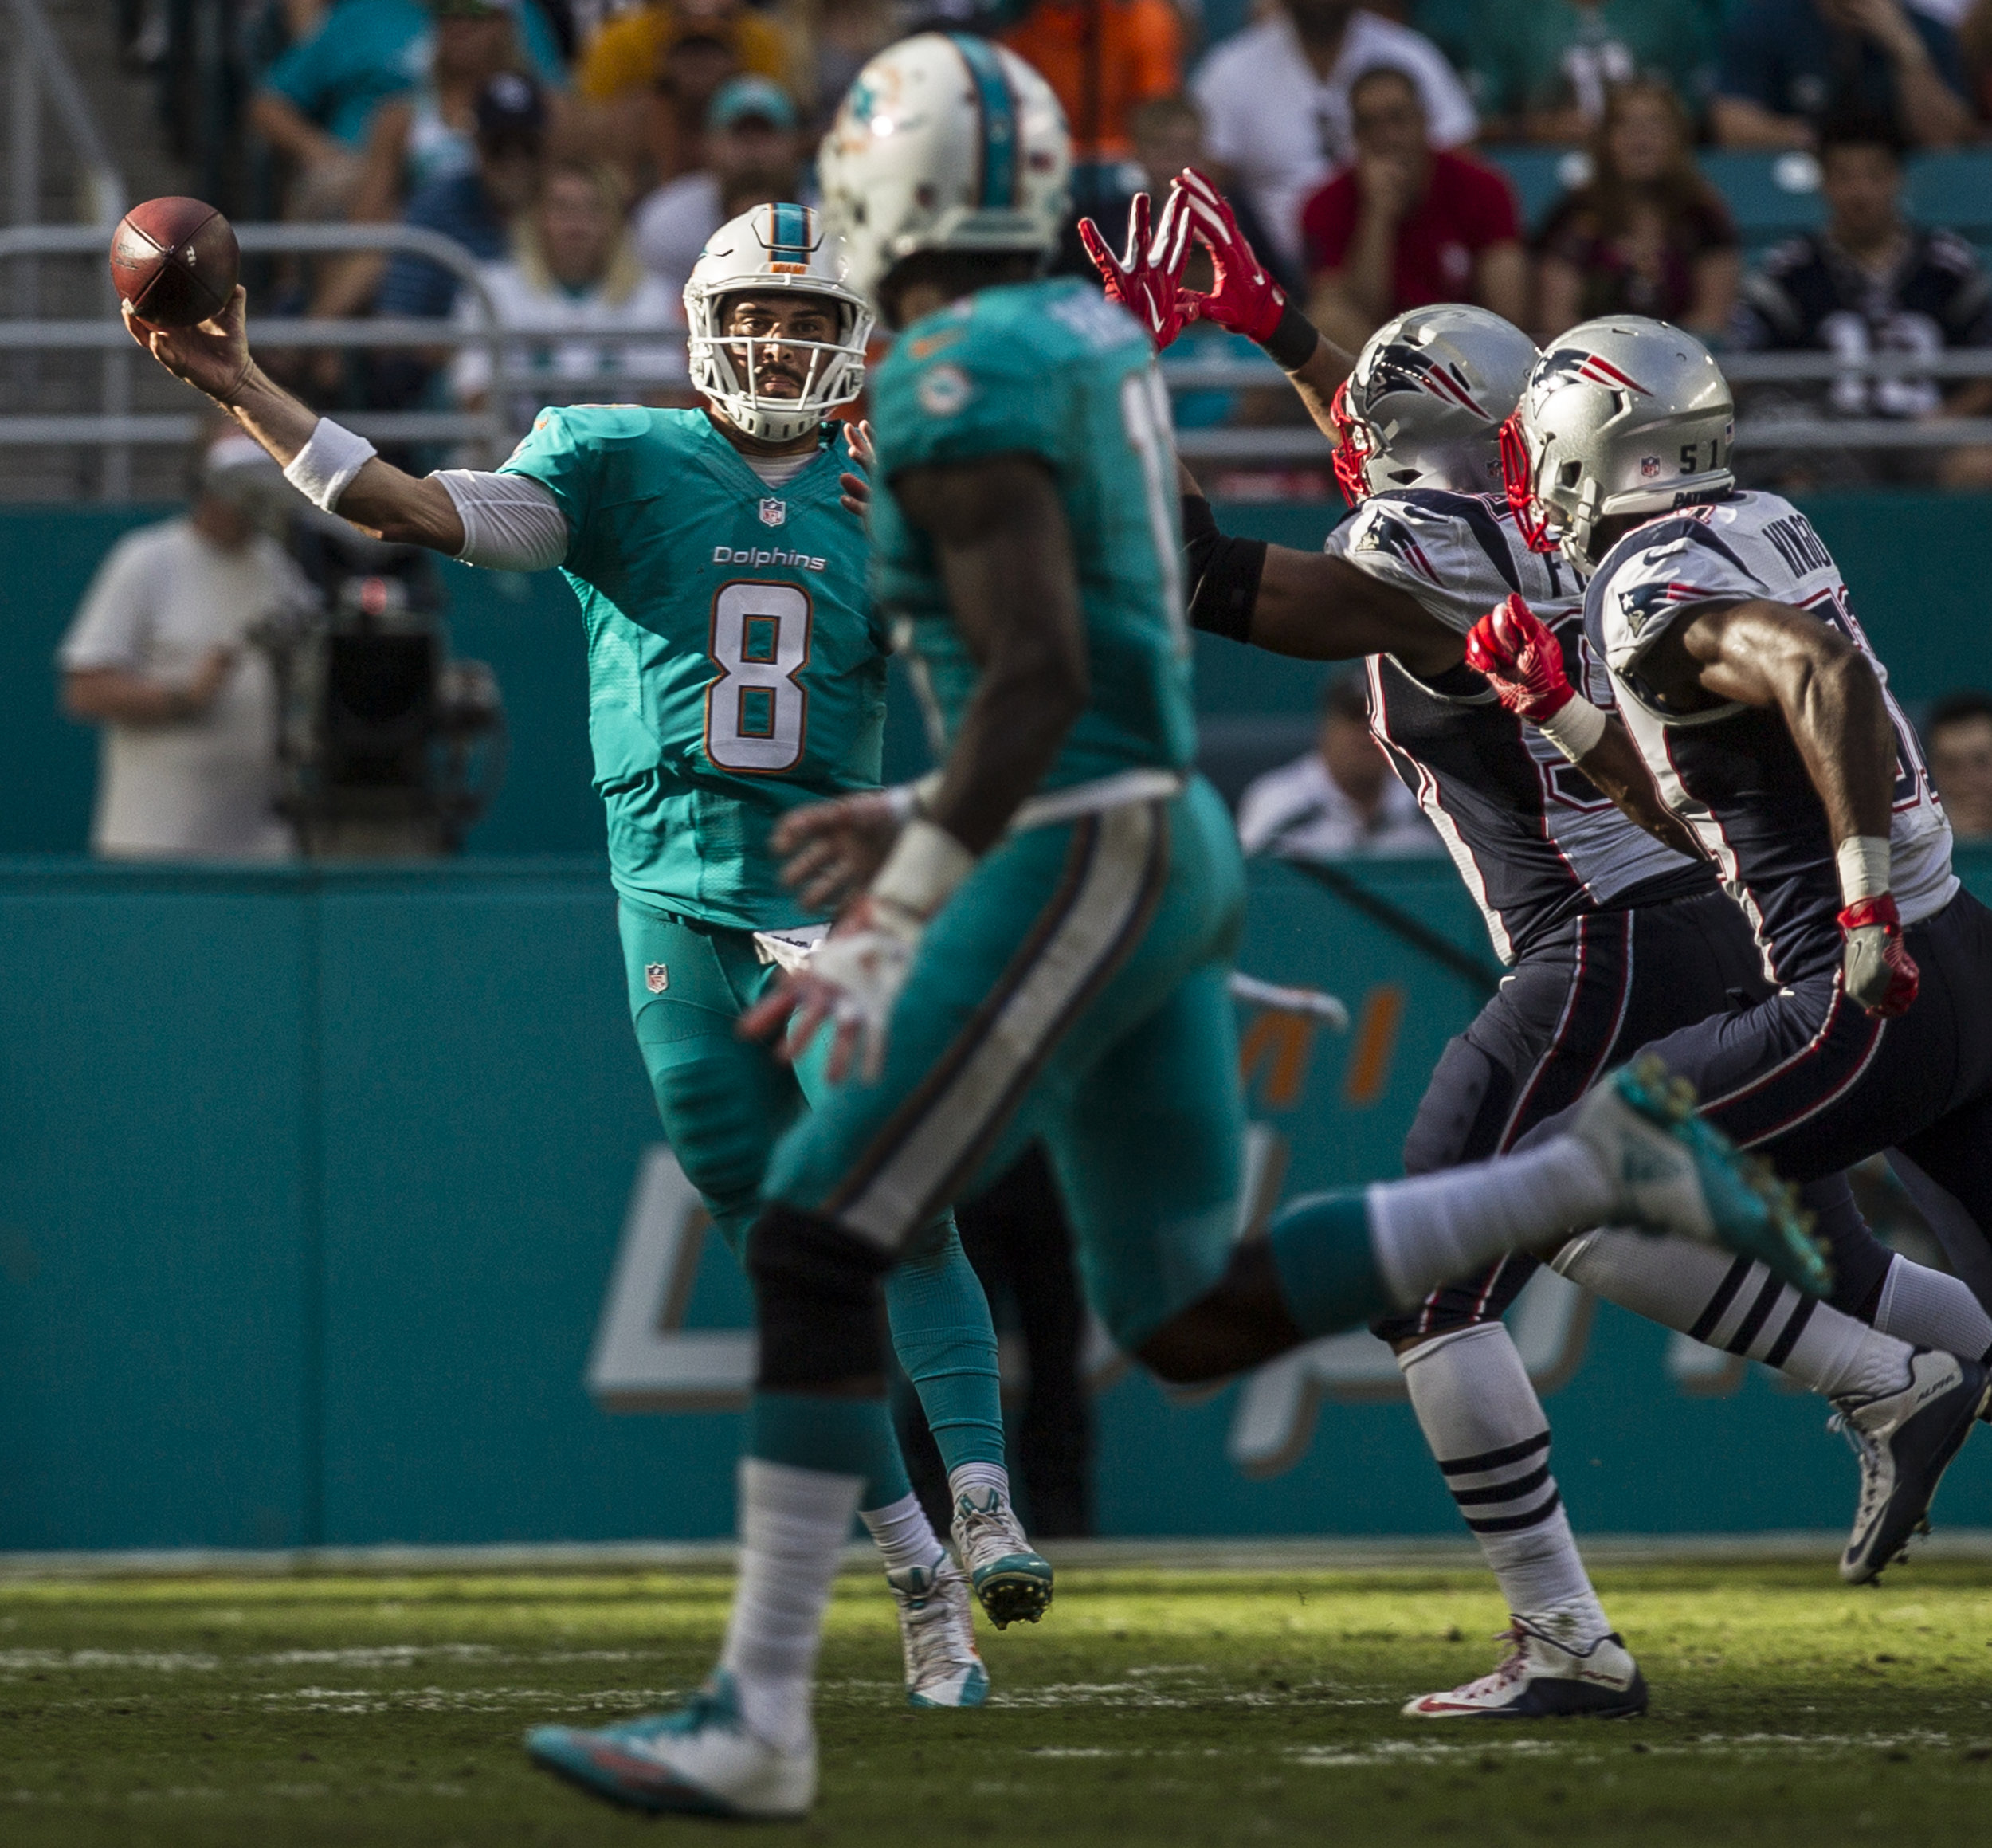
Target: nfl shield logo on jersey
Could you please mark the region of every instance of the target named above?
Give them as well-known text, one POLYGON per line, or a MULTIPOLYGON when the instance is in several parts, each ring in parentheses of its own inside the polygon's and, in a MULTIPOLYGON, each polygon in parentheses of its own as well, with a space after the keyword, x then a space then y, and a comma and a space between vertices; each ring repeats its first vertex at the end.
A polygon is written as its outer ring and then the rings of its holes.
POLYGON ((646 987, 651 995, 661 995, 667 990, 669 985, 668 967, 661 963, 651 963, 646 965, 645 974, 646 987))
POLYGON ((759 504, 759 517, 763 524, 771 528, 785 524, 786 515, 786 502, 779 498, 763 498, 759 504))

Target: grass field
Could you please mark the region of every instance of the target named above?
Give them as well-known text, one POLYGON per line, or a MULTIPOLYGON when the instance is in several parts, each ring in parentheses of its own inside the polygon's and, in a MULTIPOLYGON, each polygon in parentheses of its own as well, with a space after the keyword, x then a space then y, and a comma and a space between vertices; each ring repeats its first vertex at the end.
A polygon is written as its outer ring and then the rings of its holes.
MULTIPOLYGON (((1401 1701, 1491 1666, 1503 1613, 1483 1576, 1465 1571, 1300 1572, 1068 1571, 1045 1622, 985 1637, 996 1703, 978 1714, 912 1713, 900 1705, 896 1639, 883 1587, 860 1575, 840 1581, 823 1666, 824 1801, 811 1822, 771 1834, 871 1847, 1009 1838, 1046 1843, 1473 1842, 1982 1842, 1992 1793, 1992 1565, 1950 1561, 1898 1570, 1881 1590, 1847 1592, 1819 1564, 1690 1564, 1603 1570, 1600 1586, 1654 1685, 1654 1713, 1643 1722, 1462 1727, 1401 1720, 1401 1701)), ((704 1673, 721 1633, 730 1580, 689 1574, 41 1580, 0 1583, 0 1840, 12 1848, 357 1845, 386 1848, 711 1839, 714 1825, 644 1820, 601 1807, 529 1768, 516 1745, 523 1727, 542 1718, 594 1722, 661 1705, 704 1673)))

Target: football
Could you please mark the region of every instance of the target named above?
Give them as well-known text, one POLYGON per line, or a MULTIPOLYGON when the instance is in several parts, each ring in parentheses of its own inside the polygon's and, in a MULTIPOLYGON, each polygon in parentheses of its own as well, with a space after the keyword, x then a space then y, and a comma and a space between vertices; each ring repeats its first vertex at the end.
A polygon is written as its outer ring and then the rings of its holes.
POLYGON ((240 249, 228 220, 212 206, 189 197, 163 197, 142 202, 124 217, 113 235, 109 258, 113 284, 138 318, 155 327, 184 327, 206 320, 225 306, 237 282, 240 249))

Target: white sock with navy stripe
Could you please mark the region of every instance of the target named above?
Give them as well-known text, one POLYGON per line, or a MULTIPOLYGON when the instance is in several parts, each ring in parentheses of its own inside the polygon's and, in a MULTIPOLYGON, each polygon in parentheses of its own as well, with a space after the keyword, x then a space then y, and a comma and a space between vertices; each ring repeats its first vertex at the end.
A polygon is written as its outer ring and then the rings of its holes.
POLYGON ((1613 1629, 1588 1579, 1548 1465, 1551 1438, 1545 1414, 1505 1325, 1496 1320, 1441 1335, 1397 1356, 1418 1422, 1464 1519, 1472 1531, 1512 1612, 1557 1638, 1582 1647, 1613 1629))
POLYGON ((1864 1399, 1898 1391, 1908 1382, 1911 1347, 1785 1285, 1762 1265, 1680 1238, 1656 1238, 1627 1230, 1607 1228, 1573 1241, 1552 1261, 1558 1271, 1606 1299, 1711 1346, 1767 1365, 1827 1398, 1864 1399))

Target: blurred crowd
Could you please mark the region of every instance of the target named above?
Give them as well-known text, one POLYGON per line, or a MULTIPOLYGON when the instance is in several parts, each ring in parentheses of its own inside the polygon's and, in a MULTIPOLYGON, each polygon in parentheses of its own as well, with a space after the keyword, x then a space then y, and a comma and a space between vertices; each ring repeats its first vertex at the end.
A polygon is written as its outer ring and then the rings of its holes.
MULTIPOLYGON (((1992 139, 1992 0, 1263 0, 1218 37, 1214 0, 266 0, 245 117, 270 210, 297 219, 403 223, 446 237, 469 254, 508 342, 300 354, 290 381, 327 408, 479 408, 504 389, 514 424, 537 402, 605 397, 686 402, 682 287, 708 235, 751 204, 811 195, 813 149, 849 80, 869 55, 904 33, 939 25, 996 36, 1041 69, 1065 102, 1079 151, 1075 206, 1111 223, 1132 194, 1198 164, 1228 188, 1252 236, 1332 335, 1351 350, 1395 313, 1436 300, 1473 299, 1548 339, 1582 317, 1620 310, 1668 316, 1730 349, 1925 353, 1992 344, 1992 295, 1972 245, 1904 209, 1904 158, 1992 139), (1803 163, 1826 204, 1825 226, 1747 261, 1731 211, 1697 160, 1708 149, 1780 151, 1803 163), (1480 151, 1519 143, 1569 149, 1564 194, 1530 227, 1508 176, 1480 151)), ((268 281, 265 312, 479 320, 461 268, 403 253, 296 261, 268 281)), ((1761 394, 1748 408, 1800 416, 1978 417, 1992 410, 1992 381, 1849 375, 1825 386, 1761 394)), ((1992 485, 1992 451, 1935 448, 1774 457, 1779 485, 1845 485, 1880 478, 1992 485)), ((1208 390, 1178 398, 1184 425, 1289 417, 1277 394, 1208 390)), ((1238 350, 1206 328, 1178 356, 1192 361, 1238 350)))

